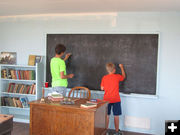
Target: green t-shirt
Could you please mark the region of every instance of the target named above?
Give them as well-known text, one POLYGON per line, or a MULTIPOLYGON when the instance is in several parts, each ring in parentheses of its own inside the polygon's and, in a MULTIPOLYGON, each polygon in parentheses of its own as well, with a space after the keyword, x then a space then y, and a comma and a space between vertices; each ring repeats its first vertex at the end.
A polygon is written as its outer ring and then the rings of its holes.
POLYGON ((64 75, 66 75, 66 65, 64 61, 65 60, 63 60, 60 58, 55 57, 51 59, 50 65, 52 80, 52 87, 60 86, 65 87, 67 87, 68 83, 67 79, 61 79, 60 75, 61 74, 59 73, 64 71, 64 75))

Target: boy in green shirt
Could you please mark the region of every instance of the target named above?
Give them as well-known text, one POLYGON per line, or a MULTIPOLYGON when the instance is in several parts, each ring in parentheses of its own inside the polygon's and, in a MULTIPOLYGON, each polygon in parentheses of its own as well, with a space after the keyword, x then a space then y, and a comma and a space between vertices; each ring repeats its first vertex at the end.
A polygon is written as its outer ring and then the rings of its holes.
POLYGON ((64 45, 60 44, 58 44, 57 46, 56 44, 55 51, 55 57, 52 58, 50 63, 50 67, 52 79, 52 90, 57 92, 63 95, 64 96, 66 96, 66 89, 68 85, 68 83, 67 79, 69 78, 73 78, 74 76, 74 74, 71 74, 67 75, 66 72, 66 66, 65 62, 69 57, 71 55, 70 53, 66 54, 65 58, 63 60, 62 57, 63 56, 65 51, 66 51, 66 47, 64 45))

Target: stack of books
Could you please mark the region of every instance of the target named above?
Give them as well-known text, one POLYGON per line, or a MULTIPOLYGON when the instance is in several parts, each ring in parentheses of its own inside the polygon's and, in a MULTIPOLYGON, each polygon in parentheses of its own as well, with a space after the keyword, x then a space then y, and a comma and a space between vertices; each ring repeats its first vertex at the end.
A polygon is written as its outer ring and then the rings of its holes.
POLYGON ((54 93, 49 93, 48 95, 48 99, 50 99, 52 101, 59 101, 63 100, 63 95, 56 92, 52 92, 54 93))

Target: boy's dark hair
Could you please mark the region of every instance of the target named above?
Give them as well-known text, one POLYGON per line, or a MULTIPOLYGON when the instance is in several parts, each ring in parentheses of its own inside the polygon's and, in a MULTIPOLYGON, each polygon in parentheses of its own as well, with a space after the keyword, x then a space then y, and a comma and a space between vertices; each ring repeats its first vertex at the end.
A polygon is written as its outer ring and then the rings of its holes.
POLYGON ((55 53, 59 55, 60 54, 66 51, 66 47, 62 44, 57 44, 55 48, 55 53))

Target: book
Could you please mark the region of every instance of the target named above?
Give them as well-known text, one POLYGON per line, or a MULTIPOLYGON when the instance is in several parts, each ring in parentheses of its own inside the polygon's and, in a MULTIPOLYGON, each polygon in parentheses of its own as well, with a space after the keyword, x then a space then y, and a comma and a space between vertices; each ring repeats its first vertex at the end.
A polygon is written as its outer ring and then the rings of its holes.
POLYGON ((19 93, 20 89, 21 88, 23 84, 19 84, 17 89, 16 92, 17 93, 19 93))
POLYGON ((35 57, 37 56, 33 55, 29 55, 28 65, 33 66, 35 65, 35 57))
POLYGON ((11 73, 10 70, 12 70, 7 68, 6 70, 7 72, 7 77, 8 79, 12 79, 11 73))
POLYGON ((99 104, 107 101, 100 99, 91 99, 88 101, 85 102, 88 103, 95 104, 99 104))
POLYGON ((28 72, 28 80, 32 80, 32 71, 30 69, 28 72))
POLYGON ((51 97, 56 98, 62 98, 63 97, 62 94, 57 93, 53 92, 51 95, 51 97))
POLYGON ((10 92, 10 90, 12 83, 9 83, 8 86, 7 92, 10 92))
POLYGON ((31 71, 27 70, 26 73, 27 77, 26 75, 26 80, 30 80, 29 77, 29 72, 31 71))
POLYGON ((20 70, 17 70, 18 78, 18 79, 22 79, 21 75, 20 74, 20 70))
POLYGON ((34 66, 37 62, 38 63, 42 62, 42 56, 38 55, 29 55, 28 65, 34 66))
POLYGON ((28 108, 29 106, 28 102, 29 102, 27 97, 25 95, 24 97, 20 97, 19 99, 23 107, 24 108, 28 108))
POLYGON ((13 93, 14 87, 15 87, 15 83, 11 83, 9 93, 13 93))
POLYGON ((18 107, 17 103, 16 102, 16 98, 14 96, 13 99, 14 107, 18 107))
POLYGON ((36 84, 34 84, 33 89, 31 94, 34 94, 35 96, 36 92, 36 84))
POLYGON ((24 84, 24 87, 22 91, 21 92, 22 94, 26 94, 27 88, 27 84, 24 84))
POLYGON ((30 87, 28 94, 32 94, 32 92, 34 84, 33 83, 30 87))
POLYGON ((21 70, 20 69, 20 73, 21 79, 24 79, 24 75, 23 72, 25 71, 21 70))
POLYGON ((19 93, 23 93, 24 85, 22 85, 19 90, 19 93))
POLYGON ((14 107, 13 98, 9 97, 8 98, 9 106, 14 107))
POLYGON ((19 79, 18 75, 17 70, 14 70, 15 75, 15 79, 19 79))
POLYGON ((12 79, 16 79, 16 77, 14 73, 14 70, 12 68, 10 71, 12 79))
POLYGON ((9 97, 4 97, 5 106, 10 106, 9 101, 9 97))
POLYGON ((36 77, 35 72, 36 71, 32 70, 32 75, 31 73, 32 80, 36 80, 36 77))
POLYGON ((61 97, 57 97, 55 98, 51 96, 49 96, 48 99, 52 101, 62 101, 64 99, 61 97))
POLYGON ((23 70, 23 76, 24 74, 23 79, 23 80, 27 80, 27 70, 23 70))
POLYGON ((42 56, 36 55, 35 58, 35 63, 39 63, 42 62, 42 56))
POLYGON ((28 94, 29 94, 29 91, 31 86, 29 85, 27 85, 27 90, 23 93, 28 94))
POLYGON ((18 84, 15 84, 14 88, 12 92, 12 93, 16 93, 16 92, 18 88, 18 84))
POLYGON ((7 70, 6 69, 2 69, 1 72, 1 78, 7 78, 7 70))
POLYGON ((23 108, 22 104, 19 98, 17 98, 16 101, 17 107, 23 108))
POLYGON ((6 106, 5 97, 1 97, 1 106, 6 106))
POLYGON ((83 104, 81 104, 80 107, 83 108, 93 108, 97 107, 97 104, 87 103, 83 104))

